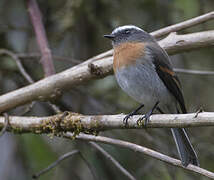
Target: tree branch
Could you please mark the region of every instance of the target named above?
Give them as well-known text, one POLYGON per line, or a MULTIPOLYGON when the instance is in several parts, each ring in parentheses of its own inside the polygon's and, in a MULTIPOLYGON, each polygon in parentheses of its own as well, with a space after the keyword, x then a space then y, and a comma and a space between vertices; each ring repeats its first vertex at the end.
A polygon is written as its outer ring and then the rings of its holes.
POLYGON ((186 69, 174 68, 174 71, 178 73, 190 74, 199 75, 214 75, 214 71, 208 71, 194 70, 186 69))
MULTIPOLYGON (((150 34, 156 38, 159 38, 168 34, 172 32, 176 32, 187 28, 192 27, 201 23, 203 23, 207 21, 212 20, 214 19, 214 11, 211 12, 197 17, 196 17, 189 20, 166 27, 153 32, 150 34)), ((104 57, 111 56, 113 54, 113 50, 109 50, 96 56, 90 59, 99 59, 104 57)))
MULTIPOLYGON (((52 133, 56 135, 63 134, 63 137, 74 139, 74 138, 87 141, 92 141, 115 145, 133 150, 135 152, 141 153, 162 161, 205 176, 214 179, 214 173, 208 171, 193 165, 188 165, 187 167, 183 167, 180 161, 147 148, 131 143, 123 141, 100 136, 96 136, 81 134, 80 132, 94 133, 105 130, 114 129, 123 129, 124 127, 123 121, 124 115, 108 115, 86 116, 79 114, 67 112, 48 117, 26 117, 10 116, 8 119, 8 124, 5 129, 5 117, 0 117, 0 129, 4 129, 10 131, 22 133, 26 132, 41 133, 52 133), (66 131, 71 131, 75 133, 69 133, 66 131)), ((7 94, 0 96, 0 112, 2 112, 23 104, 36 100, 46 100, 56 97, 63 90, 82 83, 92 79, 102 78, 112 73, 112 50, 111 50, 90 59, 85 62, 60 73, 44 79, 26 87, 19 89, 7 94)), ((166 38, 159 42, 162 47, 170 54, 182 52, 204 47, 212 46, 214 43, 214 31, 208 31, 182 35, 177 35, 176 33, 172 33, 166 38)), ((146 128, 175 127, 186 127, 209 126, 214 126, 214 113, 202 112, 196 118, 194 114, 152 115, 146 128)), ((35 0, 28 0, 28 5, 32 22, 36 33, 37 40, 42 56, 42 61, 46 76, 54 73, 54 67, 52 63, 52 58, 45 32, 41 19, 41 15, 35 0)), ((156 37, 160 37, 173 31, 177 31, 206 21, 214 18, 214 11, 205 15, 156 31, 150 34, 156 37)), ((129 120, 129 126, 126 128, 131 128, 135 129, 140 128, 144 128, 144 123, 141 122, 142 126, 138 126, 137 122, 140 116, 135 116, 129 120)))
POLYGON ((35 179, 39 178, 40 176, 46 173, 55 167, 60 163, 66 159, 76 154, 80 153, 79 150, 73 150, 73 151, 66 153, 61 156, 55 161, 49 165, 49 166, 44 169, 43 169, 37 173, 33 174, 32 178, 35 179))
POLYGON ((9 56, 15 61, 20 72, 25 79, 30 83, 34 83, 34 82, 33 80, 24 68, 18 56, 14 53, 6 49, 0 49, 0 55, 3 54, 5 54, 9 56))
MULTIPOLYGON (((197 70, 191 69, 174 68, 174 71, 178 73, 188 74, 203 75, 214 75, 214 72, 212 71, 197 70)), ((35 60, 42 56, 38 53, 18 53, 16 54, 15 54, 18 58, 23 59, 30 59, 28 60, 33 59, 35 60)), ((53 58, 57 59, 55 60, 67 61, 72 63, 73 64, 79 64, 83 61, 79 60, 77 60, 69 57, 59 56, 53 55, 53 58)))
POLYGON ((120 166, 120 163, 116 160, 107 152, 100 146, 97 143, 90 141, 89 144, 101 153, 109 160, 110 160, 113 165, 122 173, 129 179, 132 180, 136 180, 134 176, 127 171, 121 164, 120 166))
POLYGON ((211 12, 197 17, 196 17, 189 20, 184 21, 180 23, 173 25, 167 27, 156 31, 150 34, 157 38, 161 37, 162 36, 166 35, 171 32, 176 32, 187 28, 192 27, 199 24, 203 23, 207 21, 212 20, 214 19, 214 11, 211 12))
MULTIPOLYGON (((174 68, 174 71, 178 73, 188 74, 203 75, 214 75, 214 72, 212 71, 197 70, 189 69, 174 68)), ((28 60, 32 59, 36 60, 42 56, 38 53, 16 53, 18 54, 14 54, 20 59, 26 59, 24 60, 28 59, 28 60)), ((72 58, 63 56, 59 56, 53 55, 53 58, 60 61, 67 61, 73 64, 79 64, 83 61, 80 60, 77 60, 72 58)))
MULTIPOLYGON (((115 145, 133 150, 135 152, 139 152, 154 158, 178 167, 209 177, 214 179, 214 173, 208 171, 199 167, 190 164, 186 167, 183 167, 180 160, 175 159, 150 149, 131 143, 124 141, 109 138, 100 136, 86 135, 79 132, 96 132, 96 130, 104 130, 116 128, 124 128, 123 119, 126 116, 122 115, 96 116, 85 116, 68 112, 54 116, 37 118, 35 117, 21 117, 9 116, 9 124, 6 131, 11 131, 21 133, 27 132, 40 133, 52 133, 58 136, 61 135, 64 137, 72 139, 76 138, 82 140, 100 142, 115 145), (61 133, 59 132, 64 132, 66 131, 74 131, 74 133, 61 133)), ((147 127, 184 127, 209 126, 214 125, 214 113, 203 112, 198 114, 196 118, 194 114, 152 115, 147 127)), ((142 116, 135 116, 131 119, 130 119, 128 128, 143 128, 143 126, 137 126, 137 120, 142 116)), ((0 117, 0 129, 2 129, 4 125, 4 117, 0 117)))
MULTIPOLYGON (((115 145, 120 147, 129 149, 135 152, 136 153, 140 153, 144 154, 148 156, 167 163, 184 169, 190 172, 194 172, 200 175, 201 175, 214 179, 214 173, 211 172, 197 166, 190 164, 186 167, 182 166, 181 161, 176 159, 160 153, 148 148, 138 145, 125 141, 114 139, 108 137, 98 136, 88 135, 82 134, 78 134, 80 135, 76 136, 76 139, 80 140, 89 141, 93 141, 108 144, 115 145)), ((73 134, 68 132, 69 133, 64 133, 63 136, 64 137, 71 139, 73 139, 73 134)))
MULTIPOLYGON (((9 56, 15 61, 18 68, 23 77, 25 78, 28 83, 33 84, 35 82, 27 72, 23 66, 17 54, 14 53, 6 49, 0 49, 0 55, 3 54, 5 54, 9 56)), ((47 103, 53 108, 53 110, 57 113, 61 112, 60 111, 58 107, 50 102, 47 103)), ((28 107, 24 113, 28 112, 33 106, 35 104, 32 102, 34 104, 32 104, 28 107)))
MULTIPOLYGON (((54 116, 42 117, 33 117, 11 116, 9 118, 9 124, 7 127, 7 131, 22 133, 30 132, 35 133, 53 133, 55 134, 60 132, 71 131, 77 133, 81 132, 90 133, 96 133, 100 131, 116 129, 140 129, 145 128, 143 120, 139 126, 138 121, 141 116, 139 115, 131 117, 126 128, 124 125, 123 120, 125 116, 121 114, 117 115, 98 115, 90 116, 69 112, 63 112, 65 113, 58 114, 54 116)), ((189 127, 214 126, 214 112, 201 112, 203 113, 198 113, 197 118, 195 113, 185 114, 156 114, 151 116, 148 125, 147 123, 147 128, 179 128, 183 127, 187 128, 189 127)), ((4 128, 5 121, 5 117, 0 117, 0 129, 4 128)))
POLYGON ((89 169, 94 179, 97 180, 96 174, 95 173, 88 162, 84 157, 80 151, 78 150, 73 150, 73 151, 66 153, 61 156, 55 161, 49 165, 49 166, 37 173, 32 176, 33 179, 37 179, 42 175, 46 173, 55 167, 60 163, 66 159, 76 154, 78 154, 80 157, 84 162, 89 169))
MULTIPOLYGON (((26 60, 30 59, 30 60, 34 59, 32 60, 36 60, 40 58, 41 58, 41 54, 39 53, 18 53, 16 54, 18 58, 26 60)), ((65 61, 69 62, 73 64, 79 64, 83 61, 72 58, 64 56, 54 55, 51 56, 56 60, 61 61, 65 61)))
POLYGON ((46 77, 51 75, 56 73, 55 72, 55 71, 52 58, 51 51, 49 48, 44 26, 42 22, 42 16, 38 6, 36 0, 27 0, 27 4, 31 20, 32 24, 33 24, 34 30, 36 34, 36 37, 39 48, 42 55, 41 60, 45 74, 46 77))
MULTIPOLYGON (((112 68, 113 57, 108 55, 102 58, 99 56, 105 56, 104 54, 92 58, 82 63, 67 70, 52 76, 48 77, 37 82, 31 85, 27 86, 6 94, 0 96, 0 113, 20 105, 28 103, 35 100, 48 100, 56 97, 57 96, 61 95, 61 91, 83 83, 88 81, 94 79, 102 78, 113 73, 112 68)), ((164 39, 160 41, 160 45, 170 54, 175 54, 175 53, 198 48, 211 46, 214 42, 214 31, 205 31, 207 32, 202 32, 183 35, 172 34, 165 38, 168 40, 164 39)))
POLYGON ((3 113, 3 115, 5 120, 4 125, 1 129, 0 127, 1 131, 0 132, 0 137, 6 132, 8 127, 9 121, 9 117, 7 113, 3 113))
POLYGON ((175 32, 170 33, 167 37, 160 41, 159 42, 160 46, 164 47, 164 48, 167 52, 167 53, 171 55, 196 49, 206 47, 213 46, 214 44, 214 30, 210 30, 212 31, 207 31, 194 33, 190 34, 179 35, 175 32))

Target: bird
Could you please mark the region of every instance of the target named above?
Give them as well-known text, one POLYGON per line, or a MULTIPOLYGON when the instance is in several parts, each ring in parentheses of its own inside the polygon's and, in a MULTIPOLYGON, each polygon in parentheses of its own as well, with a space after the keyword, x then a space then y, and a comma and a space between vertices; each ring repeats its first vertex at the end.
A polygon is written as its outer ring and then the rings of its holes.
MULTIPOLYGON (((117 82, 124 92, 125 92, 132 98, 141 104, 137 109, 133 111, 124 118, 124 123, 127 124, 129 118, 137 113, 142 107, 148 112, 142 117, 145 118, 147 123, 154 110, 157 110, 161 113, 173 114, 182 113, 187 113, 183 95, 181 88, 181 84, 176 74, 173 70, 170 59, 167 53, 149 33, 138 27, 133 25, 123 25, 125 26, 120 26, 114 29, 111 34, 104 35, 104 37, 111 40, 113 48, 113 69, 117 82)), ((178 152, 182 165, 186 167, 189 163, 199 167, 199 161, 196 153, 184 128, 171 128, 171 130, 178 152)))

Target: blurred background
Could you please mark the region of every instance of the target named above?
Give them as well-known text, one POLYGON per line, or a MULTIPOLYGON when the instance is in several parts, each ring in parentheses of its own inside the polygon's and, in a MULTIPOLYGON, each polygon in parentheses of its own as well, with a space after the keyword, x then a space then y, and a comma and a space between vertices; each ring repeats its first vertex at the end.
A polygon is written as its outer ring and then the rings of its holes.
MULTIPOLYGON (((121 0, 66 0, 56 1, 48 0, 44 1, 39 0, 38 4, 42 13, 45 27, 50 47, 54 56, 55 69, 60 72, 77 64, 91 57, 110 49, 111 45, 109 41, 103 38, 103 34, 109 33, 116 27, 120 25, 133 24, 138 26, 149 32, 195 17, 213 10, 214 0, 135 0, 131 1, 121 0)), ((110 161, 88 144, 84 142, 67 140, 44 135, 22 134, 5 133, 0 139, 0 180, 26 180, 31 179, 32 174, 46 167, 60 156, 67 152, 78 149, 94 170, 98 179, 104 180, 115 179, 128 179, 120 173, 110 161)), ((6 49, 15 53, 20 57, 25 68, 35 81, 45 77, 39 59, 39 52, 25 0, 0 0, 0 49, 6 49)), ((63 110, 67 110, 85 114, 105 114, 128 113, 139 105, 121 91, 116 82, 114 76, 109 76, 103 79, 91 81, 67 91, 63 95, 56 103, 63 110)), ((206 179, 205 177, 199 176, 143 155, 124 149, 113 146, 100 144, 101 146, 122 164, 137 179, 206 179)), ((169 129, 145 129, 140 130, 115 130, 99 133, 102 135, 125 140, 153 149, 173 157, 178 157, 171 133, 169 129)), ((178 75, 182 83, 184 95, 189 112, 195 112, 201 107, 206 111, 214 111, 214 95, 213 76, 199 75, 189 75, 179 73, 178 75)), ((214 172, 214 128, 210 127, 189 129, 189 135, 198 155, 201 167, 214 172)), ((40 178, 42 180, 94 179, 85 162, 78 155, 74 155, 40 178)), ((214 70, 214 61, 213 47, 211 47, 171 56, 173 67, 198 70, 214 70)), ((28 84, 19 71, 14 60, 7 56, 0 55, 0 78, 1 84, 0 93, 3 94, 28 84)), ((54 112, 46 102, 36 102, 31 110, 26 115, 45 116, 54 114, 54 112)), ((214 29, 214 21, 209 22, 178 33, 187 33, 214 29)), ((22 114, 27 105, 13 110, 9 114, 17 115, 22 114)))

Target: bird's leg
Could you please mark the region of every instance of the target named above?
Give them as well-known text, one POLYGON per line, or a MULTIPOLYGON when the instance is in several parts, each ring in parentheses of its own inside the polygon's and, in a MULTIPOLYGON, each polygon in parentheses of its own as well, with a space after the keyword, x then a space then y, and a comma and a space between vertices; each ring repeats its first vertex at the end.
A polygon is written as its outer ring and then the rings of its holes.
POLYGON ((125 125, 126 127, 128 124, 128 119, 134 115, 136 115, 139 110, 144 107, 144 104, 141 105, 135 110, 130 113, 124 117, 123 122, 125 125))
POLYGON ((162 114, 166 114, 157 106, 156 109, 162 114))
POLYGON ((200 107, 196 112, 195 116, 193 117, 196 118, 197 118, 199 113, 203 112, 204 111, 202 107, 200 107))
POLYGON ((144 126, 146 127, 149 121, 150 116, 152 115, 154 111, 157 107, 159 103, 159 101, 157 101, 151 110, 144 115, 142 116, 144 117, 142 117, 137 120, 137 124, 139 125, 143 124, 140 122, 143 121, 145 118, 144 126))

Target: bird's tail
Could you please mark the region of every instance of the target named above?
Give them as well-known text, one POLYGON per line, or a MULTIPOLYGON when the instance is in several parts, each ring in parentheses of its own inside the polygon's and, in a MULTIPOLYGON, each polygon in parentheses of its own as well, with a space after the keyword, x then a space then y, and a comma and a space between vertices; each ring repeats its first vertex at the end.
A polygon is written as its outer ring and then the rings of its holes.
POLYGON ((191 144, 187 134, 184 128, 173 128, 171 129, 175 142, 176 142, 176 146, 179 153, 180 158, 183 166, 187 166, 190 163, 194 165, 199 166, 199 163, 197 155, 191 144))

